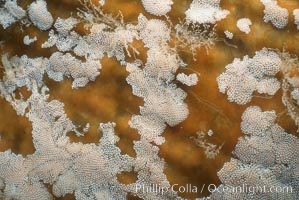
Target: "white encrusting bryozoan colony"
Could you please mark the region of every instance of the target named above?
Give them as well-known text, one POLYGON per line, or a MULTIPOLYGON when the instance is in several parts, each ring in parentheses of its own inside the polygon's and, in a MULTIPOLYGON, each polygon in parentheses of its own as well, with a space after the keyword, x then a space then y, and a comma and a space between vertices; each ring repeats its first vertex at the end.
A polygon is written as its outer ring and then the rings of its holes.
MULTIPOLYGON (((121 15, 117 17, 105 13, 100 6, 106 2, 101 0, 99 8, 86 0, 80 1, 85 9, 81 10, 78 15, 67 18, 54 18, 48 9, 46 1, 42 0, 33 1, 26 12, 15 0, 0 1, 4 5, 0 9, 0 23, 4 29, 17 22, 35 27, 41 31, 48 31, 48 39, 40 46, 45 49, 54 48, 49 57, 38 57, 32 58, 27 55, 14 56, 2 55, 2 66, 5 73, 0 81, 0 96, 12 105, 18 115, 26 117, 32 124, 32 135, 35 152, 27 156, 18 155, 8 150, 0 153, 0 198, 13 199, 47 200, 73 193, 77 199, 127 199, 129 194, 145 199, 182 199, 176 191, 149 193, 137 191, 135 186, 151 187, 153 183, 168 189, 171 185, 165 173, 165 160, 159 157, 159 146, 165 142, 164 132, 167 126, 177 126, 189 116, 189 110, 186 101, 187 93, 180 86, 193 86, 198 84, 198 73, 179 73, 178 69, 188 67, 179 54, 180 49, 189 48, 194 58, 200 47, 211 49, 217 38, 214 24, 227 17, 229 11, 221 8, 219 0, 193 0, 186 12, 186 19, 176 24, 171 24, 167 15, 171 10, 174 1, 141 0, 145 11, 160 18, 149 19, 141 13, 135 23, 125 23, 121 15), (98 144, 87 144, 72 142, 66 133, 75 132, 78 137, 85 134, 91 126, 88 122, 81 131, 66 115, 63 102, 50 98, 49 88, 43 80, 45 75, 56 82, 72 79, 72 89, 80 89, 98 77, 102 68, 101 61, 105 56, 115 58, 128 73, 126 80, 131 87, 134 95, 143 99, 144 103, 140 108, 140 113, 132 115, 128 126, 137 130, 141 138, 132 145, 137 156, 133 157, 122 153, 116 144, 120 138, 116 135, 114 130, 117 125, 113 122, 99 123, 99 131, 103 134, 98 144), (117 176, 123 172, 137 172, 137 180, 129 184, 120 183, 117 176), (147 58, 143 61, 136 58, 139 53, 133 44, 134 39, 141 41, 147 49, 147 58), (18 88, 26 87, 32 94, 27 98, 17 95, 18 88), (79 34, 74 28, 80 23, 85 23, 86 34, 79 34), (173 36, 175 39, 174 45, 170 45, 173 36)), ((298 159, 295 155, 298 150, 298 138, 287 133, 275 122, 276 116, 274 111, 263 111, 258 107, 248 107, 242 117, 241 129, 246 136, 240 138, 234 152, 235 157, 225 164, 217 174, 222 182, 218 191, 227 185, 237 185, 242 182, 249 185, 272 184, 276 186, 290 186, 298 191, 298 159)), ((242 59, 236 58, 217 79, 219 91, 227 94, 228 100, 240 104, 247 104, 252 98, 254 92, 272 96, 279 90, 281 84, 276 74, 286 69, 286 62, 278 52, 264 47, 252 57, 246 56, 242 59)), ((283 28, 287 23, 285 10, 277 5, 277 1, 261 0, 265 7, 265 22, 270 22, 278 28, 283 28)), ((203 132, 198 132, 197 137, 193 139, 196 145, 204 149, 208 158, 215 158, 221 150, 222 145, 217 146, 203 139, 203 132)), ((289 112, 293 111, 292 106, 299 102, 299 94, 295 80, 284 72, 284 77, 291 88, 291 102, 284 100, 289 112)), ((211 194, 211 198, 241 199, 250 197, 248 193, 222 193, 216 192, 211 194)), ((262 194, 253 194, 256 199, 275 198, 268 193, 262 194)), ((240 24, 241 30, 248 32, 249 22, 243 20, 240 24)), ((23 42, 28 45, 37 39, 26 36, 23 42)), ((296 192, 288 196, 277 196, 282 199, 286 197, 296 199, 296 192)), ((227 37, 231 39, 234 35, 226 30, 227 37)), ((208 131, 209 138, 213 135, 213 131, 208 131)))
POLYGON ((237 26, 240 31, 245 33, 248 34, 249 34, 251 30, 250 27, 252 24, 251 20, 247 18, 241 18, 243 19, 239 19, 237 22, 237 26))
POLYGON ((280 29, 285 28, 288 23, 288 18, 289 14, 287 9, 279 6, 277 0, 260 0, 263 5, 265 6, 264 13, 264 18, 263 18, 266 23, 271 22, 273 26, 280 29))

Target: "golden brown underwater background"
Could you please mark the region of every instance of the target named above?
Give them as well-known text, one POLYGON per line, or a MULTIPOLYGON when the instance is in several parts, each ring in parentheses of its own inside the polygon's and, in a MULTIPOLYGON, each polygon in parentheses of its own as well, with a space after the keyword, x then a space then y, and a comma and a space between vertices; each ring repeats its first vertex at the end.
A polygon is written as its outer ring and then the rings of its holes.
MULTIPOLYGON (((245 55, 253 56, 255 51, 259 50, 263 47, 282 49, 284 46, 289 52, 299 55, 299 32, 294 24, 292 13, 293 9, 299 8, 299 1, 293 0, 278 0, 279 4, 289 10, 289 23, 287 27, 281 30, 263 22, 263 6, 259 0, 222 0, 221 7, 232 12, 227 18, 218 23, 217 31, 220 41, 207 54, 205 49, 198 50, 195 62, 190 52, 179 52, 183 59, 188 63, 188 67, 178 71, 189 73, 197 72, 201 74, 197 86, 189 87, 176 83, 188 93, 186 101, 190 111, 188 118, 180 124, 174 127, 168 127, 164 133, 166 141, 160 148, 160 156, 166 160, 165 172, 171 184, 177 183, 184 186, 188 183, 200 188, 204 184, 220 184, 216 173, 220 170, 224 163, 230 160, 232 152, 237 142, 238 137, 242 136, 240 129, 241 115, 245 108, 252 105, 258 105, 264 110, 274 110, 281 115, 276 121, 288 132, 297 135, 294 123, 286 113, 286 110, 281 101, 281 89, 274 97, 269 99, 257 94, 249 104, 242 106, 228 102, 226 96, 218 92, 216 78, 235 57, 241 58, 245 55), (207 132, 210 128, 214 131, 214 135, 206 138, 210 143, 219 145, 225 143, 218 156, 214 159, 207 159, 202 148, 196 146, 190 137, 195 136, 197 131, 207 132), (253 23, 250 34, 246 35, 238 30, 236 26, 236 21, 243 17, 250 18, 253 23), (230 47, 224 43, 224 30, 228 30, 234 33, 234 39, 225 41, 239 48, 230 47)), ((102 134, 97 131, 99 122, 105 122, 112 121, 116 122, 116 134, 121 138, 117 144, 123 153, 134 157, 133 141, 140 139, 137 131, 127 126, 132 114, 139 114, 139 106, 143 105, 143 100, 132 95, 132 89, 126 82, 127 71, 114 59, 105 57, 101 62, 103 67, 95 82, 89 83, 86 87, 74 90, 71 89, 71 80, 67 79, 62 82, 55 82, 44 76, 44 81, 50 89, 50 99, 57 99, 65 103, 65 110, 70 119, 77 125, 85 126, 89 121, 91 128, 85 136, 78 138, 72 133, 68 133, 73 142, 97 143, 102 134)), ((30 123, 25 117, 17 116, 12 107, 4 99, 0 99, 0 152, 9 149, 25 156, 34 152, 31 133, 32 128, 30 123)), ((31 57, 43 56, 48 57, 57 49, 40 49, 41 44, 47 39, 47 32, 41 32, 33 27, 20 29, 19 24, 12 26, 6 30, 0 29, 0 40, 6 41, 1 51, 1 55, 8 52, 10 56, 26 54, 31 57), (32 37, 37 35, 38 41, 29 46, 23 45, 23 37, 27 34, 32 37)), ((140 12, 150 18, 156 18, 144 11, 140 0, 107 0, 104 8, 105 12, 117 14, 119 9, 123 14, 126 23, 135 22, 140 12)), ((71 11, 74 16, 80 4, 74 0, 47 0, 49 10, 55 18, 59 17, 64 18, 70 16, 71 11)), ((184 18, 184 13, 190 4, 191 0, 175 0, 169 16, 174 23, 184 18)), ((124 183, 134 182, 137 174, 133 172, 119 175, 119 180, 124 183)), ((205 196, 209 194, 206 188, 202 194, 185 193, 181 195, 189 199, 205 196)), ((136 40, 134 44, 141 53, 140 58, 146 60, 146 49, 136 40)), ((18 91, 25 97, 31 94, 23 88, 18 91)), ((32 1, 17 1, 25 8, 32 1)), ((74 195, 69 195, 61 199, 74 199, 74 195)), ((79 32, 84 33, 83 27, 76 27, 79 32)), ((0 79, 3 75, 4 70, 0 69, 0 79)), ((133 196, 129 199, 138 199, 133 196)))

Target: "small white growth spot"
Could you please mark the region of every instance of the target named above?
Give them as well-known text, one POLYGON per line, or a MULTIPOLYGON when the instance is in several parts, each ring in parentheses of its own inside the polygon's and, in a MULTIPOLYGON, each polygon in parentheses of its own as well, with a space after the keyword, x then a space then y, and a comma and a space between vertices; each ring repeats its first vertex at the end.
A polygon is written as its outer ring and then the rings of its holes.
POLYGON ((86 133, 88 132, 90 128, 90 124, 88 122, 84 128, 83 127, 83 132, 86 133))
POLYGON ((213 130, 209 129, 207 133, 209 135, 207 136, 212 136, 214 134, 213 130))
POLYGON ((193 86, 197 84, 198 80, 198 79, 197 75, 193 73, 194 74, 187 75, 183 73, 179 73, 176 77, 177 80, 184 84, 188 86, 193 86))
POLYGON ((234 37, 233 33, 227 30, 224 31, 225 36, 229 39, 233 39, 233 35, 234 37))
POLYGON ((103 6, 105 4, 105 0, 99 0, 99 4, 103 6))
POLYGON ((294 18, 294 22, 296 26, 297 24, 297 29, 299 29, 299 9, 295 9, 293 12, 294 18))
POLYGON ((31 38, 27 35, 26 35, 23 40, 23 41, 25 45, 29 45, 34 42, 37 41, 37 37, 36 36, 33 38, 31 38))
POLYGON ((173 2, 172 0, 142 0, 142 2, 143 6, 148 13, 158 16, 166 15, 171 9, 173 2))
MULTIPOLYGON (((197 134, 197 137, 190 137, 190 139, 192 139, 196 146, 200 147, 204 149, 204 153, 208 159, 213 159, 219 154, 222 147, 223 147, 224 143, 223 142, 220 146, 219 144, 218 146, 207 141, 209 140, 205 139, 205 133, 203 131, 199 131, 195 134, 197 134)), ((214 131, 210 130, 209 129, 208 134, 209 134, 210 131, 210 134, 214 131)))
POLYGON ((251 20, 247 18, 241 18, 243 19, 239 19, 237 22, 237 26, 240 31, 245 33, 248 34, 249 34, 251 30, 250 31, 250 27, 252 24, 251 20))

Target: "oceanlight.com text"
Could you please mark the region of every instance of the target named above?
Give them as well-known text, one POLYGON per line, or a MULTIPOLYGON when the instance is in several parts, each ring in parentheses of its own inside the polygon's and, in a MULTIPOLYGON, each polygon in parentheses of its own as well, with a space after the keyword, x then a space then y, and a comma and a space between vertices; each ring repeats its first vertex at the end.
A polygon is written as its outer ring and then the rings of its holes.
POLYGON ((203 184, 202 186, 198 186, 190 184, 183 185, 175 184, 174 184, 170 186, 163 186, 159 184, 152 184, 148 185, 140 184, 136 184, 135 189, 136 192, 149 193, 158 193, 162 195, 163 195, 170 192, 187 193, 196 193, 200 194, 204 192, 203 191, 207 190, 211 193, 215 192, 234 193, 246 193, 250 195, 253 195, 257 193, 293 193, 293 188, 289 186, 272 186, 262 185, 264 186, 258 185, 255 186, 244 184, 238 186, 224 185, 220 186, 220 187, 214 184, 203 184))

